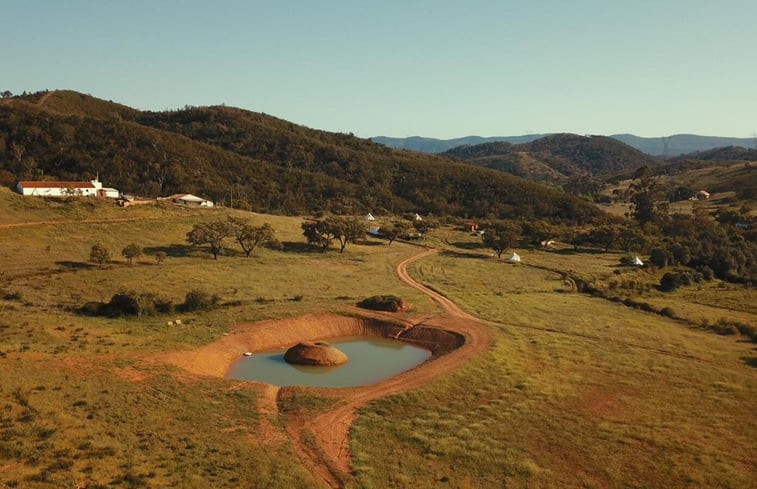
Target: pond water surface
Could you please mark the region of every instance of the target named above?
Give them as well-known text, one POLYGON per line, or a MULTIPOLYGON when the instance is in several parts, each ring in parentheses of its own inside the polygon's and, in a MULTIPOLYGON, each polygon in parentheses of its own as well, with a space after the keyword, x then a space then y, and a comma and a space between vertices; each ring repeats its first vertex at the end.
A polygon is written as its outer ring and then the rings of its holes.
POLYGON ((294 385, 328 387, 351 387, 372 384, 406 371, 422 363, 432 355, 430 351, 408 343, 388 338, 367 336, 353 336, 327 339, 328 343, 342 351, 350 358, 346 364, 333 367, 290 365, 283 359, 287 348, 255 352, 249 357, 242 357, 231 366, 226 376, 228 378, 258 381, 280 386, 294 385))

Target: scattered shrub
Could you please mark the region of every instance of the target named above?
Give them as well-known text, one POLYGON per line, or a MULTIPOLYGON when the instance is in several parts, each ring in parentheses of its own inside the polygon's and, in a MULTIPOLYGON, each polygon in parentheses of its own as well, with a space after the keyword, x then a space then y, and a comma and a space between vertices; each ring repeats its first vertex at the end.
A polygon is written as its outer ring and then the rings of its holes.
POLYGON ((714 277, 714 271, 709 266, 705 265, 701 266, 698 270, 701 274, 704 280, 709 281, 711 281, 714 277))
POLYGON ((100 243, 95 243, 91 248, 89 257, 89 261, 97 264, 100 269, 104 264, 109 262, 111 258, 109 250, 105 246, 100 243))
POLYGON ((675 319, 677 316, 674 310, 670 307, 664 307, 659 313, 667 317, 675 319))
POLYGON ((130 265, 132 264, 134 259, 142 255, 142 248, 135 243, 131 243, 122 249, 122 255, 127 259, 127 263, 130 265))
POLYGON ((154 293, 150 292, 126 291, 122 291, 112 296, 108 303, 94 302, 88 302, 77 309, 78 313, 90 316, 105 316, 109 317, 130 316, 153 316, 159 313, 169 313, 173 312, 174 308, 173 302, 154 293))
POLYGON ((212 294, 198 289, 194 289, 186 294, 184 303, 182 307, 184 311, 205 311, 213 309, 219 303, 220 299, 218 295, 212 294))
POLYGON ((160 297, 156 297, 154 301, 155 308, 157 312, 164 314, 169 314, 174 312, 175 308, 174 304, 171 300, 164 298, 160 297))
POLYGON ((699 272, 691 272, 688 271, 684 272, 669 272, 664 274, 660 281, 660 289, 665 292, 670 292, 682 286, 686 286, 701 282, 703 278, 703 274, 699 272))
POLYGON ((360 307, 367 309, 374 310, 395 312, 407 309, 407 305, 400 297, 392 295, 377 295, 365 299, 356 304, 360 307))
POLYGON ((105 304, 98 302, 88 302, 83 305, 76 310, 80 314, 88 316, 98 316, 103 314, 103 308, 105 304))
POLYGON ((22 300, 22 296, 21 292, 17 291, 3 291, 2 294, 2 298, 9 301, 20 301, 22 300))

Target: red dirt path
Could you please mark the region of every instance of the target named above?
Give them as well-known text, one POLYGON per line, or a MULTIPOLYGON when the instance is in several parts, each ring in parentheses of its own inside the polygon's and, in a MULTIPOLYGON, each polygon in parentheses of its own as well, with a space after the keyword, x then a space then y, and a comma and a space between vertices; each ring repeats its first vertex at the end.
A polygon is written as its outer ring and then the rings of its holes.
POLYGON ((442 317, 424 321, 424 325, 438 327, 457 332, 465 337, 464 345, 451 352, 433 359, 417 368, 377 384, 363 387, 338 390, 339 401, 329 410, 310 419, 295 416, 290 418, 287 429, 306 467, 325 484, 330 487, 340 487, 342 476, 350 472, 349 430, 358 408, 375 399, 425 385, 440 376, 453 371, 463 365, 471 358, 487 350, 492 342, 491 334, 478 319, 466 313, 450 300, 418 283, 408 275, 407 266, 411 263, 436 252, 438 250, 427 250, 405 260, 397 266, 396 270, 400 279, 412 287, 422 292, 444 307, 446 315, 442 317), (311 433, 317 442, 317 448, 308 445, 303 438, 306 433, 311 433))

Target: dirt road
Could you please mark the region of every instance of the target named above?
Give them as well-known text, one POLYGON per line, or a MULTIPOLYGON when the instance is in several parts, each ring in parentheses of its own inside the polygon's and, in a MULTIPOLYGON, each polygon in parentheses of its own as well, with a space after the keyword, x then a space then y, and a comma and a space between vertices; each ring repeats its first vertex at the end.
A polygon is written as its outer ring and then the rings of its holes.
MULTIPOLYGON (((333 408, 313 418, 291 416, 287 428, 297 451, 309 471, 328 487, 342 487, 344 477, 350 470, 349 431, 356 416, 357 409, 375 399, 425 385, 440 376, 453 371, 463 365, 471 358, 486 351, 491 344, 492 338, 487 328, 483 327, 483 322, 461 310, 458 306, 444 296, 425 287, 411 278, 406 270, 409 264, 437 252, 437 250, 426 250, 398 264, 396 270, 399 278, 410 286, 422 292, 441 305, 446 312, 443 317, 423 321, 423 325, 442 328, 462 334, 465 338, 465 344, 458 349, 429 361, 415 369, 374 385, 336 391, 338 400, 333 408), (308 438, 315 441, 316 446, 307 442, 308 438)), ((285 396, 289 388, 284 388, 279 391, 279 397, 285 396)))

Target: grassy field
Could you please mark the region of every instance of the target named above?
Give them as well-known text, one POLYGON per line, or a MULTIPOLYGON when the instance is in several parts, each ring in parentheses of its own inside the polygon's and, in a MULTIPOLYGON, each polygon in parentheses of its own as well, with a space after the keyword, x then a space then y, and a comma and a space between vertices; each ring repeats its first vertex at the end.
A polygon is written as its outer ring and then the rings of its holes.
MULTIPOLYGON (((306 247, 299 227, 302 219, 234 212, 257 225, 270 221, 286 251, 260 248, 247 260, 231 241, 217 262, 205 247, 189 247, 184 238, 195 223, 224 217, 229 210, 188 210, 170 206, 142 206, 123 209, 93 200, 68 203, 52 200, 24 199, 4 189, 0 191, 0 207, 12 210, 0 218, 0 224, 51 223, 0 228, 0 487, 71 487, 86 480, 88 487, 208 487, 310 487, 314 485, 286 441, 265 442, 256 404, 259 386, 228 380, 196 379, 148 359, 153 353, 207 343, 219 338, 233 323, 343 309, 370 294, 394 293, 430 312, 437 309, 394 278, 394 264, 415 252, 415 247, 374 241, 348 246, 344 254, 316 252, 306 247), (154 292, 178 304, 193 288, 220 295, 222 306, 212 311, 131 318, 84 317, 71 311, 89 301, 106 301, 119 290, 154 292), (114 261, 101 269, 88 262, 90 246, 98 241, 110 249, 114 261), (130 267, 119 251, 132 241, 147 251, 130 267), (169 255, 158 265, 153 255, 160 250, 169 255), (182 318, 182 326, 168 326, 166 322, 182 318)), ((265 421, 277 425, 283 420, 276 418, 265 421)))
MULTIPOLYGON (((194 223, 225 217, 227 210, 188 210, 169 206, 122 208, 92 201, 66 203, 22 198, 0 188, 0 225, 54 221, 58 223, 0 227, 0 487, 119 487, 318 487, 298 460, 282 429, 285 419, 264 409, 264 386, 231 380, 198 378, 154 360, 157 353, 208 343, 222 336, 233 323, 345 309, 366 296, 391 293, 405 298, 419 315, 439 314, 439 307, 395 278, 395 264, 419 251, 416 246, 374 240, 324 254, 307 248, 301 235, 301 219, 233 212, 257 225, 270 221, 285 251, 262 248, 247 260, 231 241, 217 262, 205 247, 189 247, 184 238, 194 223), (193 288, 220 295, 221 306, 211 311, 132 318, 83 317, 71 311, 88 301, 105 301, 123 289, 157 293, 178 305, 193 288), (109 248, 115 260, 101 269, 87 262, 90 248, 97 241, 109 248), (120 255, 121 248, 134 241, 148 252, 130 267, 120 255), (153 259, 159 250, 169 255, 162 264, 153 259), (168 326, 176 318, 184 324, 168 326)), ((755 322, 755 290, 715 282, 681 289, 670 295, 647 289, 617 289, 660 307, 672 306, 684 320, 674 320, 569 291, 556 271, 573 270, 600 284, 618 280, 655 281, 629 269, 614 275, 619 255, 522 250, 523 266, 505 266, 467 234, 440 228, 427 243, 445 250, 414 265, 413 276, 461 304, 469 313, 500 323, 492 350, 459 371, 420 389, 374 402, 362 410, 352 431, 353 475, 351 487, 753 487, 757 476, 757 353, 753 345, 736 336, 719 336, 698 327, 702 318, 755 322)), ((329 406, 325 398, 289 399, 287 408, 316 412, 329 406)))
MULTIPOLYGON (((503 324, 496 328, 496 342, 491 352, 460 371, 421 390, 377 401, 363 410, 353 430, 357 487, 439 487, 443 482, 450 487, 755 487, 757 383, 755 346, 738 338, 717 336, 688 323, 638 311, 601 299, 567 292, 558 275, 543 268, 574 269, 599 280, 613 276, 618 255, 576 255, 523 250, 523 265, 508 265, 489 257, 460 255, 460 250, 450 252, 416 263, 412 275, 456 301, 472 314, 503 324)), ((710 315, 712 306, 698 304, 696 298, 709 297, 709 290, 691 290, 666 300, 690 314, 710 315)), ((732 292, 734 313, 754 320, 755 291, 741 288, 732 292)))

